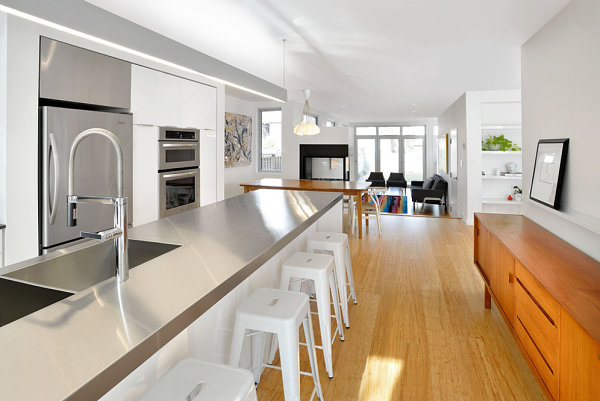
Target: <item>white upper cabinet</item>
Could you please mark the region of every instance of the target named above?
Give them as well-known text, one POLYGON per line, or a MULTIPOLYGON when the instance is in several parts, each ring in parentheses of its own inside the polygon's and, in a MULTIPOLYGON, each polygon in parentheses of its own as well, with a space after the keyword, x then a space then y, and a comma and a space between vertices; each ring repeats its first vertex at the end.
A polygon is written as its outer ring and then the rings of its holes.
POLYGON ((182 91, 184 79, 174 76, 168 74, 160 73, 158 83, 158 126, 166 126, 181 127, 182 119, 182 105, 183 107, 182 91))
POLYGON ((199 128, 202 129, 216 130, 217 120, 217 113, 216 109, 217 103, 217 92, 216 88, 211 86, 199 84, 201 96, 200 95, 201 103, 201 111, 200 115, 201 119, 199 128))
POLYGON ((172 126, 182 128, 191 128, 216 130, 216 114, 217 92, 215 87, 210 86, 143 67, 132 65, 132 91, 131 108, 134 124, 141 125, 172 126))
POLYGON ((145 125, 158 125, 158 85, 160 72, 154 70, 136 65, 132 65, 131 90, 131 111, 133 114, 133 123, 145 125))

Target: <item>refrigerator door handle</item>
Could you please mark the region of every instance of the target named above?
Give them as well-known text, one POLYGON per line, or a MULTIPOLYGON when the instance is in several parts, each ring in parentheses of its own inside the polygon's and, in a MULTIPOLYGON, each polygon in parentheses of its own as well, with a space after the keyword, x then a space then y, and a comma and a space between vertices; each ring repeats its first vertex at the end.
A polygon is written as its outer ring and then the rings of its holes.
MULTIPOLYGON (((54 166, 54 191, 52 197, 52 203, 49 202, 49 225, 54 224, 56 214, 58 198, 60 173, 59 174, 60 165, 58 157, 58 152, 56 152, 56 143, 54 134, 50 132, 49 137, 50 144, 48 151, 49 151, 48 160, 52 157, 54 166)), ((50 182, 50 166, 48 165, 46 181, 46 184, 49 190, 50 182)), ((50 196, 48 198, 50 201, 50 196)))

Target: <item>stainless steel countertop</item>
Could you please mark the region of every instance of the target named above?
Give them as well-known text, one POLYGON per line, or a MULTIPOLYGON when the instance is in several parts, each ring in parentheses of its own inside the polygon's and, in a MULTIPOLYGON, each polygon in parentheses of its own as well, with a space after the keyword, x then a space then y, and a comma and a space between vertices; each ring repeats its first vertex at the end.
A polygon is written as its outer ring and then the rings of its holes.
POLYGON ((89 400, 99 398, 201 315, 342 199, 342 194, 313 192, 259 190, 131 229, 129 238, 151 241, 174 243, 182 246, 132 270, 129 280, 120 284, 113 278, 0 328, 0 399, 5 400, 89 400))

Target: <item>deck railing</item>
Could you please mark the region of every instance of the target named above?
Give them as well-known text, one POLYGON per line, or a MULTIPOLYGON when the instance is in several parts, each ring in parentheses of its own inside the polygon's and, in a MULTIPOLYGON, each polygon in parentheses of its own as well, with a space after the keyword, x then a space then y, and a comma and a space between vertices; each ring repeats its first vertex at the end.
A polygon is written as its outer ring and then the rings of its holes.
POLYGON ((281 169, 281 155, 269 154, 262 154, 261 161, 261 170, 274 171, 280 171, 281 169))

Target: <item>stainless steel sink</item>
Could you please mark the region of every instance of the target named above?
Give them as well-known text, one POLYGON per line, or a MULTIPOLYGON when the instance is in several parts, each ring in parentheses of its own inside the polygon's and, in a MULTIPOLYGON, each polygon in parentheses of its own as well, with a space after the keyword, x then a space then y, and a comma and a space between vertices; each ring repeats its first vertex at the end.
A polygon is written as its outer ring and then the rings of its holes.
MULTIPOLYGON (((45 260, 6 274, 5 276, 18 280, 43 286, 61 289, 73 292, 78 292, 93 286, 105 280, 115 276, 116 262, 116 254, 114 245, 112 241, 102 243, 67 253, 65 255, 45 260)), ((129 239, 129 264, 131 269, 135 267, 179 247, 180 245, 134 240, 129 239)))
POLYGON ((7 279, 0 278, 0 326, 3 326, 72 295, 72 292, 60 291, 14 281, 7 279))

